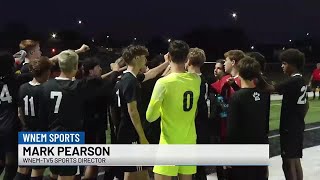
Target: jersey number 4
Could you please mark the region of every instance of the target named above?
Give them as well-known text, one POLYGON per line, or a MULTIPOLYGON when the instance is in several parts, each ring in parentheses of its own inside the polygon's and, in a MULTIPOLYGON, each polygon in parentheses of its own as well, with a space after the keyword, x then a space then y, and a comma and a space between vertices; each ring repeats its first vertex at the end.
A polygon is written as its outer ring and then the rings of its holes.
POLYGON ((302 94, 299 98, 297 102, 297 104, 306 104, 307 101, 306 96, 307 86, 302 86, 301 90, 302 94))
POLYGON ((186 112, 190 111, 192 109, 193 105, 193 92, 191 91, 186 91, 183 96, 183 110, 186 112), (189 100, 189 105, 188 103, 189 100))
POLYGON ((9 90, 7 84, 4 84, 1 91, 0 98, 0 105, 2 102, 6 102, 7 101, 8 103, 12 103, 12 97, 10 95, 9 90))
POLYGON ((62 97, 62 92, 56 91, 52 91, 50 95, 51 100, 52 99, 55 99, 56 96, 57 98, 55 105, 54 113, 59 113, 59 108, 61 103, 62 97))

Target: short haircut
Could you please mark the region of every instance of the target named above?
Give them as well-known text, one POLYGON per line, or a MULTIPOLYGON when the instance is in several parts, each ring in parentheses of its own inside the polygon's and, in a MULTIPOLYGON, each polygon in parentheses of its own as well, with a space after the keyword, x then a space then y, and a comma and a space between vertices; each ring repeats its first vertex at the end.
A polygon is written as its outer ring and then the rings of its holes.
POLYGON ((58 58, 59 66, 62 72, 66 72, 68 73, 72 72, 72 71, 77 69, 79 57, 74 51, 70 50, 64 50, 66 51, 62 51, 58 56, 58 58))
POLYGON ((5 76, 9 74, 13 73, 13 69, 15 61, 15 60, 12 54, 6 51, 1 51, 0 54, 0 76, 5 76))
POLYGON ((261 69, 261 71, 264 71, 266 62, 265 58, 261 53, 257 52, 250 52, 246 54, 248 56, 255 59, 255 60, 259 62, 261 69))
POLYGON ((186 42, 179 40, 173 40, 175 41, 171 41, 169 45, 168 51, 171 57, 172 62, 179 64, 181 63, 185 63, 187 61, 187 57, 189 52, 189 46, 186 42))
POLYGON ((225 71, 225 67, 224 66, 225 60, 223 59, 219 59, 215 62, 223 65, 223 67, 222 65, 223 71, 225 71))
POLYGON ((261 72, 260 70, 260 66, 259 62, 255 60, 255 59, 248 56, 245 57, 239 61, 238 66, 237 64, 239 71, 239 76, 240 76, 245 80, 252 80, 260 76, 261 72))
POLYGON ((39 45, 39 42, 37 41, 32 40, 28 39, 29 40, 24 40, 20 42, 19 46, 21 50, 25 50, 27 53, 34 49, 35 47, 39 45))
POLYGON ((34 59, 36 60, 30 62, 30 66, 29 67, 30 71, 33 75, 35 77, 40 77, 46 72, 51 69, 52 65, 53 65, 49 59, 48 57, 43 56, 38 59, 34 59))
POLYGON ((303 70, 305 63, 305 57, 304 53, 303 53, 297 49, 293 49, 291 48, 286 50, 280 54, 280 61, 285 62, 296 67, 299 71, 303 71, 303 70))
POLYGON ((204 63, 206 60, 206 56, 204 50, 203 50, 199 48, 190 48, 188 56, 188 58, 190 65, 197 66, 197 67, 201 67, 204 63))
POLYGON ((100 65, 99 61, 100 61, 97 57, 94 57, 90 58, 86 58, 84 62, 82 68, 83 66, 84 75, 87 76, 89 75, 89 71, 93 69, 94 69, 95 66, 100 65))
POLYGON ((123 50, 122 55, 122 57, 127 64, 131 64, 132 61, 135 57, 144 55, 147 56, 149 55, 148 49, 146 47, 138 45, 131 45, 129 46, 123 50))
POLYGON ((229 58, 230 60, 234 60, 236 64, 243 58, 245 57, 245 53, 243 51, 239 50, 231 50, 227 52, 224 54, 224 55, 225 58, 229 58))

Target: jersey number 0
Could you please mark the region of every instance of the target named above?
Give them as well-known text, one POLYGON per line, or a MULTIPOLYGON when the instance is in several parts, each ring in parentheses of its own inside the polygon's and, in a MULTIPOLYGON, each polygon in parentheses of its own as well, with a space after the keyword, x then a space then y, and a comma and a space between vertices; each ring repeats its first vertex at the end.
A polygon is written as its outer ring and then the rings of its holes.
POLYGON ((186 112, 190 111, 192 109, 193 105, 193 92, 191 91, 186 91, 183 96, 183 110, 186 112), (188 103, 189 100, 189 105, 188 103))

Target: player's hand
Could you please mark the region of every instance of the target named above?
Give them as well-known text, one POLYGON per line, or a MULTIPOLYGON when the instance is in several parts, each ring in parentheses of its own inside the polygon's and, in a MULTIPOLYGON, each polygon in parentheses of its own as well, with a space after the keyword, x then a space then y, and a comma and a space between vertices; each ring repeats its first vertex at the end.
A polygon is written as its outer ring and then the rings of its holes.
POLYGON ((111 70, 114 71, 119 71, 120 69, 120 67, 118 63, 111 63, 110 66, 111 70))
POLYGON ((169 57, 169 53, 168 53, 164 55, 165 62, 170 62, 169 57))
POLYGON ((232 77, 231 77, 227 79, 228 84, 231 85, 234 83, 235 83, 235 79, 232 77))
POLYGON ((83 53, 90 50, 90 47, 88 45, 84 44, 83 44, 79 50, 79 52, 83 53))
POLYGON ((140 144, 149 144, 148 139, 147 141, 146 137, 142 137, 144 138, 140 138, 140 144))

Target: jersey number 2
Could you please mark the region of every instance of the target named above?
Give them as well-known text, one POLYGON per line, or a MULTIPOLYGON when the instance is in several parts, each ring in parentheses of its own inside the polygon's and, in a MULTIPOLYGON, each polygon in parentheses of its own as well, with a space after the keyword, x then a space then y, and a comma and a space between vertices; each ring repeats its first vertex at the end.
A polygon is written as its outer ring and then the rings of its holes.
POLYGON ((307 100, 306 101, 306 96, 307 86, 302 86, 301 90, 302 94, 299 98, 297 102, 297 104, 306 104, 307 100))
POLYGON ((58 113, 59 111, 59 109, 62 97, 62 92, 54 91, 52 91, 50 95, 50 98, 53 99, 56 97, 57 97, 57 99, 55 105, 54 113, 58 113))
POLYGON ((183 96, 183 110, 186 112, 190 111, 192 109, 193 105, 193 92, 191 91, 186 91, 183 96), (188 98, 189 100, 189 106, 188 103, 188 98))

